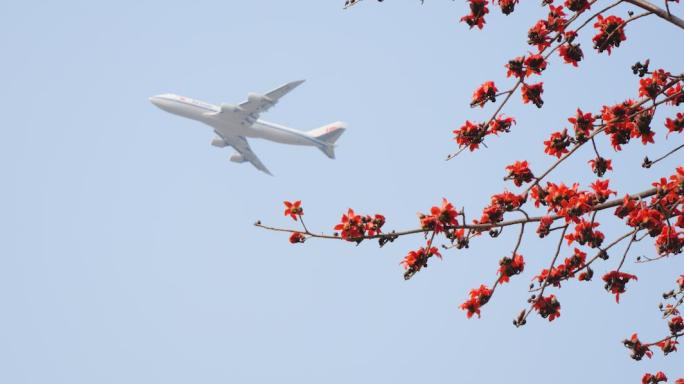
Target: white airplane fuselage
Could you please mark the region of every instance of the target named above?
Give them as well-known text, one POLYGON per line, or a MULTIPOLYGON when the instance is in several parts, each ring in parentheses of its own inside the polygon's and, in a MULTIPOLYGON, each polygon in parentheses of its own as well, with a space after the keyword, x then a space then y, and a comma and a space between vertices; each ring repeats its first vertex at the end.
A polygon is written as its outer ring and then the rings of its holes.
POLYGON ((150 97, 150 101, 159 108, 167 112, 204 123, 210 126, 219 133, 230 132, 230 134, 251 138, 258 138, 284 144, 308 146, 321 146, 326 144, 304 132, 259 119, 255 121, 250 125, 243 125, 237 122, 228 122, 218 116, 221 107, 206 102, 182 96, 171 94, 164 94, 150 97))

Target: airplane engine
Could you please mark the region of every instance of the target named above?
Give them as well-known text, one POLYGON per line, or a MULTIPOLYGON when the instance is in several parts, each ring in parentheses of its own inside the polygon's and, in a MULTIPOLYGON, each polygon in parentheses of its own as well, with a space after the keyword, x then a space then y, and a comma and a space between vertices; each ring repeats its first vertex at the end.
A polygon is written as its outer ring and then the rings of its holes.
POLYGON ((234 154, 230 157, 230 161, 238 163, 243 163, 247 160, 241 155, 239 154, 234 154))
POLYGON ((254 93, 250 93, 249 92, 248 97, 249 102, 260 103, 264 98, 265 100, 265 96, 254 93))
POLYGON ((218 137, 217 137, 212 140, 211 145, 219 148, 223 148, 227 146, 227 145, 223 139, 218 137))

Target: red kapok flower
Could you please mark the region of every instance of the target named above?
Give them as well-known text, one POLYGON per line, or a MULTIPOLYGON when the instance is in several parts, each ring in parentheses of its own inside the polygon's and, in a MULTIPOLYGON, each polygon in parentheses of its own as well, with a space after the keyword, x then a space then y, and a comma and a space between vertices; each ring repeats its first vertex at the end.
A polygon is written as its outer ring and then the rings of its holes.
POLYGON ((638 280, 636 276, 629 274, 617 271, 611 271, 604 275, 602 278, 605 283, 605 289, 616 295, 616 302, 619 303, 620 294, 625 293, 626 285, 631 279, 638 280))
POLYGON ((550 233, 550 227, 554 220, 549 216, 545 216, 540 219, 540 222, 539 226, 536 231, 540 238, 544 237, 550 233))
POLYGON ((465 302, 460 305, 459 308, 467 311, 467 318, 471 318, 475 314, 480 318, 480 308, 488 302, 492 294, 492 290, 485 285, 481 285, 478 289, 472 289, 469 294, 470 298, 465 302))
POLYGON ((541 296, 537 298, 534 302, 533 307, 543 318, 548 318, 550 322, 554 320, 558 317, 560 317, 560 311, 561 305, 553 294, 547 297, 541 296))
POLYGON ((599 156, 599 157, 593 159, 588 162, 591 166, 592 170, 598 177, 602 177, 605 173, 605 172, 609 170, 613 171, 612 165, 612 161, 599 156))
POLYGON ((626 37, 624 31, 624 21, 619 17, 612 15, 605 18, 600 13, 597 19, 598 21, 593 26, 598 29, 598 32, 592 39, 594 46, 600 53, 607 50, 610 55, 612 47, 619 47, 620 43, 626 40, 626 37))
POLYGON ((673 105, 673 106, 677 106, 682 103, 684 103, 684 92, 682 92, 682 85, 679 83, 675 86, 667 89, 665 93, 670 99, 667 103, 673 105))
POLYGON ((541 72, 545 70, 547 66, 547 62, 541 54, 533 54, 526 58, 524 63, 526 67, 526 73, 525 71, 526 78, 533 74, 541 74, 541 72))
POLYGON ((572 124, 576 140, 580 142, 584 142, 587 140, 594 128, 594 122, 595 120, 593 114, 588 112, 584 113, 581 109, 577 108, 576 115, 567 119, 572 124))
POLYGON ((573 12, 580 13, 590 9, 591 5, 591 3, 587 0, 565 0, 564 4, 569 10, 573 12))
POLYGON ((493 81, 487 81, 477 88, 473 94, 472 99, 470 103, 471 107, 478 106, 483 107, 487 101, 496 102, 496 94, 498 90, 493 81))
POLYGON ((304 243, 305 241, 305 236, 301 233, 297 232, 293 232, 289 238, 289 242, 293 244, 300 243, 304 243))
POLYGON ((301 201, 298 200, 293 203, 289 201, 284 201, 284 205, 286 206, 284 213, 285 216, 289 216, 294 220, 296 221, 298 216, 304 215, 303 214, 303 209, 301 206, 301 201))
POLYGON ((563 59, 565 63, 573 65, 575 67, 577 67, 579 62, 583 59, 584 55, 582 49, 580 48, 580 44, 565 43, 560 46, 559 50, 559 54, 563 59))
POLYGON ((514 11, 515 5, 520 1, 518 0, 497 0, 498 3, 502 11, 505 15, 508 15, 514 11))
POLYGON ((681 316, 677 316, 669 320, 668 324, 671 334, 675 335, 683 330, 684 330, 684 320, 681 316))
POLYGON ((543 101, 541 97, 543 93, 543 82, 530 85, 524 84, 523 83, 521 92, 522 92, 523 103, 527 104, 531 102, 539 108, 541 108, 543 104, 543 101))
POLYGON ((601 203, 605 202, 611 194, 616 195, 616 192, 608 188, 609 184, 609 180, 598 180, 589 186, 594 190, 594 193, 598 202, 601 203))
POLYGON ((677 346, 678 342, 676 340, 670 339, 666 339, 655 344, 662 350, 662 351, 664 355, 667 355, 672 352, 677 351, 677 346))
POLYGON ((567 129, 562 130, 564 131, 558 132, 553 132, 548 140, 544 141, 545 148, 544 152, 551 156, 555 156, 558 158, 569 152, 568 148, 572 143, 571 139, 567 133, 567 129))
POLYGON ((341 222, 334 227, 335 231, 340 231, 342 239, 353 241, 356 241, 362 238, 365 232, 365 227, 363 224, 361 216, 356 214, 353 209, 349 208, 347 213, 342 215, 341 222))
POLYGON ((531 182, 534 176, 529 168, 527 161, 516 161, 515 163, 506 167, 507 172, 508 170, 508 176, 505 178, 513 180, 514 184, 519 187, 524 183, 531 182))
POLYGON ((646 373, 642 378, 642 384, 656 384, 662 382, 667 382, 667 377, 661 370, 654 375, 649 373, 646 373))
POLYGON ((521 56, 510 60, 505 66, 507 69, 507 77, 513 76, 519 78, 523 78, 525 74, 524 68, 525 56, 521 56))
POLYGON ((500 265, 498 272, 499 276, 499 283, 505 283, 510 281, 510 277, 521 273, 524 269, 525 262, 523 256, 516 253, 511 257, 505 257, 501 259, 499 263, 500 265))
POLYGON ((469 0, 469 5, 471 13, 461 18, 461 21, 469 25, 470 28, 477 27, 478 29, 482 29, 485 23, 484 17, 489 11, 487 7, 488 1, 486 0, 469 0))
POLYGON ((647 356, 648 358, 652 358, 652 353, 648 347, 643 345, 640 341, 636 332, 630 338, 623 341, 623 345, 632 351, 631 357, 635 360, 639 361, 644 357, 642 356, 647 356))
POLYGON ((587 245, 593 248, 599 247, 602 243, 604 239, 603 233, 593 229, 599 226, 599 223, 595 222, 590 222, 583 219, 576 225, 574 233, 569 234, 564 237, 568 240, 568 244, 570 244, 574 241, 576 241, 581 245, 587 245))
POLYGON ((666 119, 665 125, 668 130, 668 134, 674 132, 681 133, 684 129, 684 113, 677 113, 676 117, 675 119, 667 118, 666 119))
POLYGON ((652 78, 643 78, 638 82, 640 83, 639 92, 639 97, 648 97, 654 99, 657 97, 661 90, 660 85, 652 78))
POLYGON ((510 117, 503 117, 503 115, 500 115, 494 119, 490 122, 489 129, 488 133, 498 134, 503 132, 507 133, 510 132, 510 127, 516 122, 514 118, 510 117))
POLYGON ((483 141, 488 132, 487 126, 483 123, 479 124, 475 124, 467 120, 459 129, 453 131, 457 144, 461 147, 468 147, 471 152, 479 148, 479 146, 483 141))
POLYGON ((551 37, 549 36, 551 32, 548 28, 548 24, 547 20, 539 20, 528 32, 528 44, 536 46, 539 51, 540 52, 550 46, 551 42, 551 37))
POLYGON ((658 254, 662 256, 670 254, 676 254, 681 253, 682 249, 684 246, 684 232, 678 232, 672 227, 664 225, 662 229, 661 233, 657 238, 655 243, 658 254))

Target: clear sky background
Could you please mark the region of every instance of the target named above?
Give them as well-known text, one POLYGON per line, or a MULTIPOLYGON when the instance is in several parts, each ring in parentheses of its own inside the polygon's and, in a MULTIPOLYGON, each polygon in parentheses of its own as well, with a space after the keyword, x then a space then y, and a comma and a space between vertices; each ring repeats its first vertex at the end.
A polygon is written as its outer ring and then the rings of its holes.
MULTIPOLYGON (((668 332, 657 310, 658 299, 684 269, 682 257, 643 266, 629 261, 624 270, 639 275, 618 306, 604 288, 599 275, 616 267, 621 249, 597 268, 598 279, 588 284, 569 282, 558 293, 563 315, 551 324, 535 315, 522 330, 510 325, 513 318, 526 304, 526 285, 551 258, 557 236, 540 241, 530 236, 521 249, 528 262, 526 273, 499 291, 479 320, 468 320, 458 307, 470 288, 494 281, 498 260, 511 251, 516 231, 508 231, 496 240, 477 238, 468 251, 450 251, 408 282, 402 280, 401 257, 424 242, 420 237, 402 239, 380 250, 373 244, 309 241, 303 246, 290 246, 286 235, 262 231, 251 225, 258 219, 277 225, 294 224, 282 215, 283 199, 303 199, 309 227, 328 232, 348 206, 364 213, 383 212, 388 218, 387 230, 416 227, 416 214, 447 197, 474 217, 493 194, 514 186, 503 183, 504 165, 527 158, 538 171, 553 161, 543 154, 542 141, 564 125, 577 106, 596 112, 600 105, 636 96, 638 83, 628 67, 650 56, 652 64, 681 72, 684 54, 672 44, 682 31, 650 17, 628 26, 628 40, 611 56, 594 54, 588 33, 581 39, 587 57, 577 70, 554 58, 544 76, 546 105, 541 111, 515 98, 505 111, 519 120, 512 134, 489 141, 489 149, 446 162, 442 159, 456 148, 450 133, 466 119, 483 119, 493 111, 468 108, 472 91, 485 80, 495 80, 502 90, 512 82, 504 79, 506 60, 527 52, 526 31, 543 12, 536 2, 525 3, 509 18, 494 10, 484 31, 470 31, 458 20, 468 9, 462 2, 405 0, 368 3, 342 12, 342 0, 312 1, 252 0, 248 1, 4 2, 0 7, 0 106, 0 213, 0 383, 324 383, 381 382, 410 383, 506 382, 517 383, 638 382, 644 372, 662 369, 675 378, 684 376, 681 353, 634 363, 620 341, 635 331, 651 341, 668 332), (149 103, 147 97, 168 91, 216 103, 242 101, 250 91, 263 92, 300 77, 309 80, 264 117, 305 131, 339 119, 349 123, 333 162, 313 148, 299 148, 252 140, 252 147, 276 177, 227 161, 232 152, 211 147, 211 128, 163 112, 149 103)), ((615 156, 603 137, 599 146, 615 163, 612 185, 622 194, 646 189, 651 180, 671 174, 682 158, 678 155, 648 171, 638 167, 645 153, 654 157, 681 142, 681 136, 671 135, 666 142, 662 121, 671 111, 656 118, 656 147, 634 143, 615 156)), ((586 161, 594 156, 587 147, 553 176, 552 181, 594 181, 586 161)), ((624 232, 624 227, 605 219, 608 238, 624 232)), ((653 254, 652 243, 636 246, 633 255, 653 254)), ((621 5, 615 12, 624 17, 628 8, 621 5)))

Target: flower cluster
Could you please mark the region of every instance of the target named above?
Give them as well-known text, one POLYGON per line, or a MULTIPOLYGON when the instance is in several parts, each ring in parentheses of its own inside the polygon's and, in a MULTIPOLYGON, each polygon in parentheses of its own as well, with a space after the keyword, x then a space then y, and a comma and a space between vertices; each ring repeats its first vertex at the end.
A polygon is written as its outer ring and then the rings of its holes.
POLYGON ((543 81, 538 83, 529 85, 525 83, 522 86, 522 93, 523 103, 526 104, 531 103, 535 105, 540 109, 543 105, 543 101, 541 97, 543 93, 543 81))
POLYGON ((498 91, 493 81, 487 81, 477 88, 473 94, 471 103, 471 107, 478 106, 483 107, 487 101, 496 102, 496 95, 498 91))
POLYGON ((573 44, 572 42, 577 34, 573 31, 569 31, 564 34, 565 39, 565 43, 560 46, 559 50, 559 54, 566 64, 570 64, 574 66, 574 67, 578 67, 578 63, 584 58, 584 53, 579 44, 573 44))
POLYGON ((404 277, 406 280, 410 279, 413 275, 419 271, 424 267, 427 267, 427 263, 429 258, 433 256, 437 256, 441 259, 441 255, 437 248, 428 245, 427 247, 423 247, 415 251, 410 251, 403 259, 400 264, 404 266, 405 270, 404 277))
POLYGON ((362 216, 355 213, 353 209, 349 208, 347 213, 343 214, 339 224, 334 227, 334 231, 339 231, 341 238, 350 241, 360 242, 365 236, 374 236, 382 232, 382 227, 385 223, 385 219, 383 215, 377 214, 373 216, 368 215, 362 216))
POLYGON ((531 189, 531 194, 536 207, 542 206, 547 206, 549 212, 553 212, 565 218, 566 222, 570 222, 579 223, 581 216, 592 211, 595 206, 605 201, 609 195, 617 193, 609 188, 609 180, 598 180, 591 185, 592 191, 579 191, 576 183, 569 187, 563 183, 557 184, 548 181, 545 188, 538 185, 531 189))
MULTIPOLYGON (((541 273, 534 278, 541 284, 545 284, 560 287, 560 282, 574 277, 576 272, 586 267, 586 253, 574 247, 574 252, 572 256, 565 259, 563 263, 550 269, 543 269, 541 273)), ((582 280, 587 280, 585 275, 582 280)))
POLYGON ((537 311, 542 318, 548 318, 549 321, 552 321, 559 317, 560 317, 560 311, 561 307, 560 303, 553 294, 547 297, 541 296, 534 300, 533 308, 537 311))
POLYGON ((613 170, 612 165, 612 160, 604 158, 598 155, 596 158, 588 161, 593 171, 598 177, 602 177, 608 170, 613 170))
POLYGON ((500 266, 498 272, 499 277, 498 280, 499 283, 505 283, 510 281, 510 277, 519 274, 523 272, 525 263, 522 255, 516 253, 511 257, 505 257, 500 260, 499 264, 500 266))
POLYGON ((631 350, 631 357, 635 360, 639 361, 645 356, 652 358, 652 352, 649 347, 642 344, 638 337, 637 333, 634 333, 630 338, 623 341, 623 343, 627 348, 631 350))
POLYGON ((509 180, 513 180, 514 184, 518 187, 533 180, 534 176, 530 169, 527 161, 516 161, 515 163, 510 165, 506 167, 508 174, 505 179, 509 180))
POLYGON ((654 375, 649 373, 646 373, 642 378, 642 384, 655 384, 663 382, 667 382, 667 377, 661 370, 654 375))
POLYGON ((437 233, 443 232, 452 228, 458 225, 458 221, 457 219, 458 213, 453 204, 443 197, 441 207, 433 206, 431 209, 429 215, 420 213, 419 216, 421 227, 423 229, 433 231, 437 233))
POLYGON ((553 132, 548 140, 544 141, 545 148, 544 152, 551 156, 559 158, 569 152, 568 147, 573 143, 573 139, 568 135, 567 129, 562 130, 564 131, 558 132, 553 132))
POLYGON ((577 108, 576 115, 567 119, 572 124, 574 131, 575 136, 575 140, 579 143, 583 143, 588 139, 594 128, 595 119, 592 113, 584 113, 581 109, 577 108))
POLYGON ((567 235, 565 237, 569 244, 576 242, 582 245, 586 245, 592 248, 596 248, 600 246, 604 239, 604 233, 594 229, 600 225, 596 222, 591 222, 583 219, 575 225, 574 232, 567 235))
POLYGON ((619 303, 620 294, 624 293, 626 288, 626 284, 631 280, 638 280, 636 276, 629 274, 617 271, 610 271, 601 278, 605 283, 605 289, 611 293, 615 294, 616 302, 619 303))
POLYGON ((484 208, 481 219, 472 221, 476 224, 494 224, 503 220, 505 212, 511 212, 521 207, 526 202, 526 195, 517 195, 511 192, 506 191, 499 194, 496 194, 491 197, 491 204, 484 208))
POLYGON ((472 289, 469 294, 469 299, 467 300, 458 307, 461 309, 467 311, 466 318, 471 318, 475 314, 480 318, 480 308, 488 302, 492 295, 493 291, 484 285, 482 285, 476 289, 472 289))
POLYGON ((668 134, 673 132, 680 133, 684 130, 684 113, 677 113, 675 118, 674 119, 670 118, 666 118, 666 120, 665 125, 668 130, 668 134))
POLYGON ((594 43, 594 47, 600 53, 607 50, 610 55, 612 47, 619 47, 620 43, 626 40, 626 37, 624 31, 624 21, 620 17, 612 15, 605 18, 600 13, 594 26, 598 31, 596 35, 591 39, 594 43))
POLYGON ((488 3, 488 0, 469 0, 470 14, 467 15, 461 18, 461 21, 466 23, 470 28, 477 27, 478 29, 482 29, 485 23, 484 16, 490 11, 487 7, 488 3))

